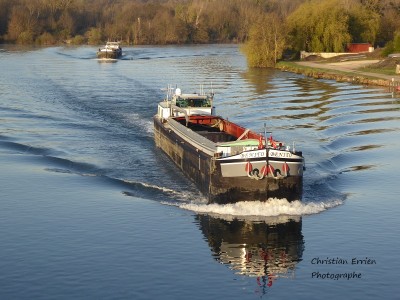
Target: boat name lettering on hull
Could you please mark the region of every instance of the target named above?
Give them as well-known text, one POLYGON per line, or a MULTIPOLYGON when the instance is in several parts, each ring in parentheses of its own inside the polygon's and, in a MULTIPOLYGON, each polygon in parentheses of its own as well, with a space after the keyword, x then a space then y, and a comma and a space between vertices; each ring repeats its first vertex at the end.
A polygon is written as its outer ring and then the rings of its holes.
POLYGON ((241 153, 240 158, 253 158, 266 157, 266 151, 264 150, 260 150, 258 151, 254 151, 241 153))
POLYGON ((276 151, 272 150, 270 151, 269 152, 269 157, 274 157, 291 158, 293 156, 291 152, 281 151, 276 151))

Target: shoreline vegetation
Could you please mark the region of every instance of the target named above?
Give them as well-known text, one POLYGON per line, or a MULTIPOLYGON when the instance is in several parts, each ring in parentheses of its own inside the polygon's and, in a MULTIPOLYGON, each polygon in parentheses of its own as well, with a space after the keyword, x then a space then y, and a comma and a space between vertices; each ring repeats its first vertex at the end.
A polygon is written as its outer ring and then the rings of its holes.
POLYGON ((23 44, 58 45, 63 43, 97 45, 102 44, 106 41, 118 41, 125 45, 158 45, 179 44, 242 43, 247 40, 250 28, 259 17, 270 12, 284 16, 289 14, 306 0, 207 0, 62 0, 0 0, 0 42, 23 44))
POLYGON ((278 62, 275 68, 286 72, 290 72, 318 79, 334 80, 338 82, 344 82, 356 84, 377 86, 386 87, 393 91, 400 91, 400 75, 385 75, 378 72, 371 71, 363 73, 362 68, 357 65, 357 61, 354 62, 354 67, 344 70, 340 66, 340 64, 328 68, 321 63, 303 63, 300 61, 283 62, 278 62))

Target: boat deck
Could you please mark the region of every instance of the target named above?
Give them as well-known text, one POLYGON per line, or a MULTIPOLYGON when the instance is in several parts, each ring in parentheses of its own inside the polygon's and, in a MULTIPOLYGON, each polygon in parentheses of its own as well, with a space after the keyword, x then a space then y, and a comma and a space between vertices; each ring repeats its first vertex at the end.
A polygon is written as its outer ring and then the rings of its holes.
POLYGON ((237 140, 237 138, 232 135, 229 134, 220 130, 219 127, 213 127, 208 125, 190 122, 189 122, 187 127, 183 124, 186 123, 182 120, 177 120, 181 125, 186 127, 209 140, 215 143, 222 143, 229 142, 237 140))
POLYGON ((206 153, 212 157, 217 150, 217 144, 211 140, 202 135, 197 132, 193 131, 184 125, 183 125, 177 121, 171 118, 168 121, 168 125, 178 134, 188 139, 199 148, 206 153))
POLYGON ((237 140, 232 136, 224 132, 217 132, 201 131, 197 131, 195 132, 206 138, 209 140, 213 141, 215 143, 223 143, 237 140))

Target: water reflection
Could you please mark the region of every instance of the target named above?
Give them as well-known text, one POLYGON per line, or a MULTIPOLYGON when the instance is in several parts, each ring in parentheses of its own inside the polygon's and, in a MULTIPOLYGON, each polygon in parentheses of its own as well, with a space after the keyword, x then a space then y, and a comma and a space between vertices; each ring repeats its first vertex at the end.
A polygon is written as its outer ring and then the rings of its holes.
POLYGON ((207 241, 215 259, 228 266, 238 274, 251 277, 255 277, 258 285, 265 291, 272 286, 274 282, 280 278, 293 278, 297 263, 301 260, 304 249, 304 242, 302 232, 302 221, 300 217, 295 220, 284 217, 266 221, 255 221, 232 219, 226 219, 216 218, 209 215, 197 215, 196 219, 207 241))
POLYGON ((119 61, 116 59, 111 59, 105 58, 107 59, 98 59, 96 60, 100 63, 115 63, 119 61))
POLYGON ((276 70, 268 68, 249 68, 244 72, 240 73, 240 76, 247 81, 250 85, 254 87, 256 93, 260 95, 264 95, 268 90, 272 88, 272 84, 268 83, 273 77, 276 72, 276 70))

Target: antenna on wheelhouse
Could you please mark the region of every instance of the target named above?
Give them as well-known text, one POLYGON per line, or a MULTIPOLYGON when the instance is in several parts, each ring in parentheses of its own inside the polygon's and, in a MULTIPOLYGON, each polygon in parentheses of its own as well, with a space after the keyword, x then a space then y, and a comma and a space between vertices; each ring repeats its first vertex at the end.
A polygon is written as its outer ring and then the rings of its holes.
POLYGON ((172 85, 170 84, 168 84, 167 89, 167 102, 168 102, 171 95, 172 85))

